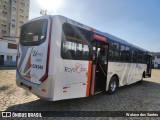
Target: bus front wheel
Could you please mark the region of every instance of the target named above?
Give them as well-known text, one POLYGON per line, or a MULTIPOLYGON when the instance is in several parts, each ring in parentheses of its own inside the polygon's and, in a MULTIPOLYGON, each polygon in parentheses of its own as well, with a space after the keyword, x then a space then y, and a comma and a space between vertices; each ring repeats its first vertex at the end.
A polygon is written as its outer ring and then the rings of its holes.
POLYGON ((113 76, 110 81, 109 86, 108 92, 110 95, 115 93, 117 91, 118 83, 117 77, 113 76))

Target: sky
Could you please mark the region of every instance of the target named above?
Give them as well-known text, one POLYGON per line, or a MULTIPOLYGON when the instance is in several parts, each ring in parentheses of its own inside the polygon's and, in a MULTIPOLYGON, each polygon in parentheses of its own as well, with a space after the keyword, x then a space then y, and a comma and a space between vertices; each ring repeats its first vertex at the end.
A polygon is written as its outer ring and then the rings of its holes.
POLYGON ((33 18, 41 16, 40 11, 41 9, 46 10, 48 15, 62 15, 69 18, 86 25, 94 28, 100 31, 109 33, 110 34, 127 41, 128 42, 152 52, 160 52, 160 0, 30 0, 30 12, 29 19, 33 19, 33 18))

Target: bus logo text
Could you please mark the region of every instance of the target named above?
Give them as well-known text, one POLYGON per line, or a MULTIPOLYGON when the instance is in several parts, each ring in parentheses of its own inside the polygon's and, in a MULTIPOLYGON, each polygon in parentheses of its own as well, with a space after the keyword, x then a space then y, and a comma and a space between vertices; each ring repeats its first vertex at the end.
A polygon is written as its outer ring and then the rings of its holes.
POLYGON ((39 69, 43 69, 43 65, 41 65, 31 64, 31 68, 39 69))
POLYGON ((74 73, 76 72, 77 73, 85 72, 86 71, 86 67, 85 69, 82 64, 76 63, 74 68, 65 67, 65 72, 74 73))
POLYGON ((36 52, 36 50, 32 50, 33 57, 43 57, 43 53, 39 53, 38 49, 36 52))

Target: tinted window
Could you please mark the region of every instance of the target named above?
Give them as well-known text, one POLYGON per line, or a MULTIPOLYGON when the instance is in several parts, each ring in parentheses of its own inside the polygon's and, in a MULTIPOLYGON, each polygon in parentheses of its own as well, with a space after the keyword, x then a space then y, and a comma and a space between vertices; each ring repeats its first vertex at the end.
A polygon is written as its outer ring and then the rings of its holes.
POLYGON ((157 55, 157 59, 160 59, 160 55, 157 55))
POLYGON ((119 43, 114 42, 113 49, 115 51, 119 51, 119 43))
POLYGON ((146 59, 147 54, 145 53, 143 53, 142 63, 147 63, 147 57, 146 59))
POLYGON ((111 40, 109 43, 109 60, 113 60, 113 42, 111 40))
POLYGON ((132 53, 132 62, 135 63, 137 62, 137 51, 133 50, 132 53))
POLYGON ((137 60, 138 63, 142 63, 142 60, 143 56, 142 52, 138 51, 137 60))
POLYGON ((88 60, 89 58, 89 42, 91 38, 91 36, 89 32, 81 28, 79 28, 75 26, 71 25, 67 23, 64 23, 62 27, 63 31, 62 38, 62 44, 61 55, 63 59, 67 59, 82 60, 88 60))
POLYGON ((120 61, 125 61, 125 53, 126 47, 123 45, 121 45, 120 48, 120 61))
POLYGON ((131 60, 130 52, 130 48, 126 46, 125 53, 125 60, 126 62, 130 62, 131 60))
POLYGON ((120 47, 119 43, 114 42, 113 49, 114 52, 113 57, 115 61, 119 61, 119 49, 120 51, 119 47, 120 47))
POLYGON ((39 45, 45 41, 47 33, 47 27, 48 21, 44 19, 45 20, 39 20, 28 23, 22 26, 21 31, 20 38, 20 42, 23 46, 24 45, 30 46, 39 45))

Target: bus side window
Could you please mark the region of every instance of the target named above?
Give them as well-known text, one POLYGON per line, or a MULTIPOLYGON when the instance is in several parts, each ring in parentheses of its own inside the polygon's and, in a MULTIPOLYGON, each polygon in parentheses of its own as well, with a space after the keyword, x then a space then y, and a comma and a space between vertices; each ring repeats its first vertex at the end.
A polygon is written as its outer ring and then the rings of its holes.
POLYGON ((126 49, 125 56, 125 60, 126 62, 130 62, 131 61, 130 50, 130 49, 127 45, 126 47, 125 51, 126 49))
POLYGON ((62 40, 61 51, 61 55, 63 59, 67 59, 80 60, 89 60, 89 39, 88 41, 89 37, 91 40, 91 36, 89 32, 90 31, 85 30, 81 28, 79 28, 76 26, 72 25, 68 23, 64 23, 62 27, 63 29, 62 40))
POLYGON ((137 51, 133 50, 132 51, 132 62, 135 63, 137 62, 137 51))
POLYGON ((119 50, 120 46, 119 43, 114 42, 114 46, 113 47, 114 53, 113 57, 115 61, 119 61, 119 54, 120 48, 119 50))
POLYGON ((88 58, 89 60, 89 46, 88 45, 84 45, 83 48, 83 58, 87 60, 88 58))
POLYGON ((146 57, 146 53, 144 52, 143 54, 142 63, 146 63, 146 59, 147 61, 146 57))
POLYGON ((137 60, 138 63, 142 63, 142 57, 143 55, 141 51, 138 51, 137 60))
POLYGON ((113 42, 111 40, 109 43, 109 60, 113 60, 113 42))
POLYGON ((82 59, 83 55, 82 46, 82 44, 77 43, 76 46, 77 46, 76 50, 77 48, 76 52, 76 56, 77 58, 75 59, 82 59))
POLYGON ((124 62, 125 60, 125 51, 126 47, 123 45, 121 45, 120 48, 120 61, 124 62))

